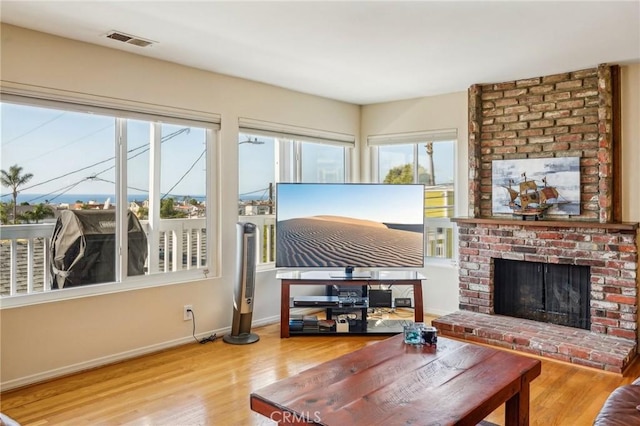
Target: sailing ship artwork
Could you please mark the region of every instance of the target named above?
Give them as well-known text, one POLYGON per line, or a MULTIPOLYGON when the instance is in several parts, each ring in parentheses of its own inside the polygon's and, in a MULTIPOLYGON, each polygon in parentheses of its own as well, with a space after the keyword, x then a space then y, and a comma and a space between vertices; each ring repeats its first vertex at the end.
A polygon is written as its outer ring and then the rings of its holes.
POLYGON ((537 220, 548 215, 556 215, 567 216, 580 214, 580 172, 579 157, 563 157, 559 158, 504 160, 497 160, 492 162, 492 206, 493 214, 511 213, 514 217, 518 217, 526 220, 537 220))

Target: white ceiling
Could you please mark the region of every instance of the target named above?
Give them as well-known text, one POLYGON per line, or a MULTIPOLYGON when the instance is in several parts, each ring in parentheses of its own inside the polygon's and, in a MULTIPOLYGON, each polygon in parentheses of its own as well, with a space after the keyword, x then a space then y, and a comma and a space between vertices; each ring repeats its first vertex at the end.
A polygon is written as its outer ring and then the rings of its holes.
POLYGON ((369 104, 466 90, 471 84, 508 81, 593 67, 601 63, 640 63, 640 1, 528 1, 407 1, 321 1, 255 2, 233 1, 16 1, 1 0, 0 17, 2 22, 220 73, 357 104, 369 104), (111 29, 158 42, 151 47, 141 48, 104 38, 111 29))

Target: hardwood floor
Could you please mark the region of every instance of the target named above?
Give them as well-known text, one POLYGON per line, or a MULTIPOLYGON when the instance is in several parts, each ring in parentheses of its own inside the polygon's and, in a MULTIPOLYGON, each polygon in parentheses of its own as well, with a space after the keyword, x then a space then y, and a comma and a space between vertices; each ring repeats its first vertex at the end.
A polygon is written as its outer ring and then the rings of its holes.
MULTIPOLYGON (((261 336, 258 343, 242 346, 225 344, 221 339, 203 345, 195 343, 20 389, 0 394, 0 410, 25 425, 250 425, 273 425, 270 420, 252 412, 249 406, 249 394, 254 390, 333 358, 360 348, 384 336, 309 336, 280 339, 278 323, 251 330, 261 336)), ((636 360, 623 376, 543 359, 542 375, 533 381, 531 389, 531 424, 540 426, 563 425, 571 426, 590 425, 609 393, 620 385, 629 383, 640 375, 640 363, 636 360)), ((500 425, 504 425, 504 407, 489 415, 486 419, 500 425)))

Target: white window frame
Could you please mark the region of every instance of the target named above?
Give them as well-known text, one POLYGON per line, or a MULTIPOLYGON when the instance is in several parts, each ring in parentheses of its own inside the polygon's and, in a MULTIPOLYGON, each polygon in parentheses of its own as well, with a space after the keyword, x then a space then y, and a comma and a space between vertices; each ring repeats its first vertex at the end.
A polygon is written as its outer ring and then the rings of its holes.
POLYGON ((302 164, 301 160, 302 144, 310 142, 344 147, 344 174, 345 182, 350 182, 352 178, 351 173, 351 164, 352 152, 355 147, 355 136, 347 134, 308 128, 241 117, 239 121, 239 133, 272 137, 276 137, 276 182, 302 182, 302 164))
MULTIPOLYGON (((350 182, 352 178, 352 169, 351 164, 352 152, 355 147, 355 136, 346 134, 288 125, 240 117, 238 122, 239 134, 243 134, 275 138, 275 159, 276 163, 274 181, 274 185, 280 182, 302 182, 302 163, 301 155, 303 143, 311 142, 344 147, 344 182, 350 182)), ((275 262, 258 263, 257 271, 270 270, 275 267, 275 262)))
POLYGON ((96 113, 113 117, 116 121, 116 135, 119 139, 126 131, 124 124, 126 119, 134 119, 157 123, 153 126, 158 129, 162 123, 176 124, 204 128, 206 137, 206 189, 207 205, 206 226, 207 238, 206 243, 207 267, 127 277, 127 264, 122 253, 127 253, 127 225, 124 219, 127 214, 128 202, 118 202, 125 189, 127 146, 120 143, 114 151, 116 158, 116 174, 118 181, 115 189, 117 206, 116 219, 119 245, 116 260, 116 281, 33 293, 0 297, 0 309, 121 292, 138 289, 170 285, 219 276, 220 270, 220 239, 219 206, 212 203, 219 198, 220 184, 217 151, 221 118, 219 114, 146 104, 89 95, 80 95, 48 88, 36 89, 17 84, 3 84, 0 93, 0 101, 36 107, 51 108, 86 113, 96 113))

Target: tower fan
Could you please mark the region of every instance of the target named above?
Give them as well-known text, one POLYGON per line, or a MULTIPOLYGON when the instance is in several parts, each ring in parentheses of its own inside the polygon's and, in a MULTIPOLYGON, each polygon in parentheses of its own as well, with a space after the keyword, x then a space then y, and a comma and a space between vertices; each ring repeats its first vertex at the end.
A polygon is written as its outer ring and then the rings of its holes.
POLYGON ((223 339, 226 343, 235 344, 249 344, 259 341, 259 335, 250 332, 251 326, 254 297, 256 262, 256 242, 257 232, 256 225, 249 223, 237 223, 237 232, 238 246, 236 260, 237 265, 234 292, 234 306, 233 319, 231 333, 224 335, 223 339))

